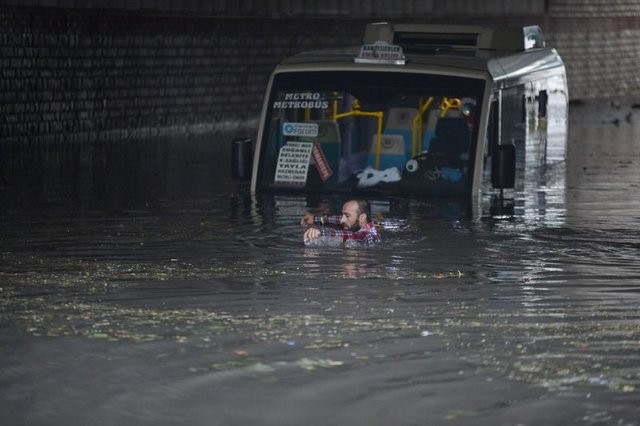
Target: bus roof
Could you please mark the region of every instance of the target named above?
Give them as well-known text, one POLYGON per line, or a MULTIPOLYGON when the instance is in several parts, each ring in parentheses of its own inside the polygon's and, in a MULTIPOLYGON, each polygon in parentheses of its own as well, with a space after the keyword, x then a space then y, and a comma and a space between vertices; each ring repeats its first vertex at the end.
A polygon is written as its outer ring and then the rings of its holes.
POLYGON ((537 26, 517 28, 490 28, 475 26, 455 26, 377 23, 368 25, 363 38, 364 45, 383 43, 401 48, 404 59, 401 64, 377 63, 356 63, 355 59, 361 52, 362 45, 313 51, 300 53, 282 61, 276 72, 313 68, 328 70, 332 68, 362 70, 373 69, 380 71, 380 66, 390 71, 402 67, 410 71, 429 70, 447 70, 453 73, 488 73, 496 83, 508 85, 510 81, 526 78, 533 78, 536 73, 554 71, 564 73, 564 64, 555 49, 546 47, 541 31, 537 26))
MULTIPOLYGON (((488 57, 452 54, 443 51, 430 54, 416 54, 406 53, 406 66, 421 66, 430 65, 446 67, 460 68, 479 71, 487 70, 488 57)), ((354 60, 358 55, 362 46, 352 46, 350 47, 304 52, 300 53, 288 58, 281 62, 282 65, 308 65, 312 64, 325 65, 349 65, 354 64, 354 60)), ((361 68, 367 68, 359 64, 361 68)))

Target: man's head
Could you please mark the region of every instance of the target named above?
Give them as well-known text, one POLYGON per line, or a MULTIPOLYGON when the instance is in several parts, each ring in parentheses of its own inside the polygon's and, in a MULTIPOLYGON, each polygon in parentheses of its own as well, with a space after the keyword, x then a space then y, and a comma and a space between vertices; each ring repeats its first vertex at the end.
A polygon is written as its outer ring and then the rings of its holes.
POLYGON ((357 199, 347 201, 343 206, 342 211, 341 223, 345 230, 357 231, 358 230, 369 222, 371 214, 369 203, 365 200, 357 199))

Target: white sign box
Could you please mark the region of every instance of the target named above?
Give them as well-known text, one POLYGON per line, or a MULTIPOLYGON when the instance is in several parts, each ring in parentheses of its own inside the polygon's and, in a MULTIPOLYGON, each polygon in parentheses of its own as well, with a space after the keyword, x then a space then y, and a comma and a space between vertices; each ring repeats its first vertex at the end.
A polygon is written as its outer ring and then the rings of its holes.
POLYGON ((290 141, 280 148, 275 174, 274 183, 281 184, 286 184, 298 186, 304 186, 306 182, 311 153, 313 149, 314 144, 310 142, 294 142, 290 141))

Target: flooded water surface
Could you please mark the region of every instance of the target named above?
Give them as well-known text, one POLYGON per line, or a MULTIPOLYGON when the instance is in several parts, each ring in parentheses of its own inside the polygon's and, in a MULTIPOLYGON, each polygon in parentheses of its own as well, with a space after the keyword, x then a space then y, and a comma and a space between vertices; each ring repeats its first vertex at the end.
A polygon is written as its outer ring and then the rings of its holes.
MULTIPOLYGON (((518 196, 512 208, 496 209, 488 199, 478 207, 404 199, 371 200, 381 231, 384 243, 372 248, 308 247, 302 243, 299 219, 306 210, 336 211, 344 200, 337 198, 283 196, 250 197, 203 163, 182 158, 186 171, 171 163, 172 176, 157 177, 163 186, 130 182, 144 172, 123 170, 95 192, 96 177, 70 191, 66 180, 39 182, 37 195, 16 192, 13 184, 2 188, 0 252, 0 422, 7 425, 76 424, 267 425, 445 425, 640 424, 640 109, 606 103, 572 106, 568 160, 548 173, 548 180, 533 193, 518 196)), ((156 165, 145 163, 148 176, 157 176, 156 165)))

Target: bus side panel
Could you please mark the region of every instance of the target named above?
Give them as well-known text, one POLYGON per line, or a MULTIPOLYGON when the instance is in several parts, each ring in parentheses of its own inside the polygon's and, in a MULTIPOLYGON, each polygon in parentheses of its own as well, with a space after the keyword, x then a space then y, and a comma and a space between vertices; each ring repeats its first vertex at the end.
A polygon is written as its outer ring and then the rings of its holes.
POLYGON ((502 90, 501 109, 501 117, 500 144, 511 144, 516 146, 516 171, 515 190, 520 191, 524 189, 527 158, 527 133, 526 118, 527 114, 525 102, 526 90, 526 84, 510 87, 502 90))
POLYGON ((522 83, 502 90, 501 109, 501 144, 513 144, 516 148, 516 191, 535 192, 547 184, 545 173, 548 165, 564 161, 566 153, 568 98, 565 75, 555 74, 544 78, 522 83))
POLYGON ((546 79, 547 103, 546 109, 547 141, 547 161, 553 163, 566 160, 566 143, 568 135, 568 106, 569 98, 566 79, 565 75, 556 75, 546 79))

